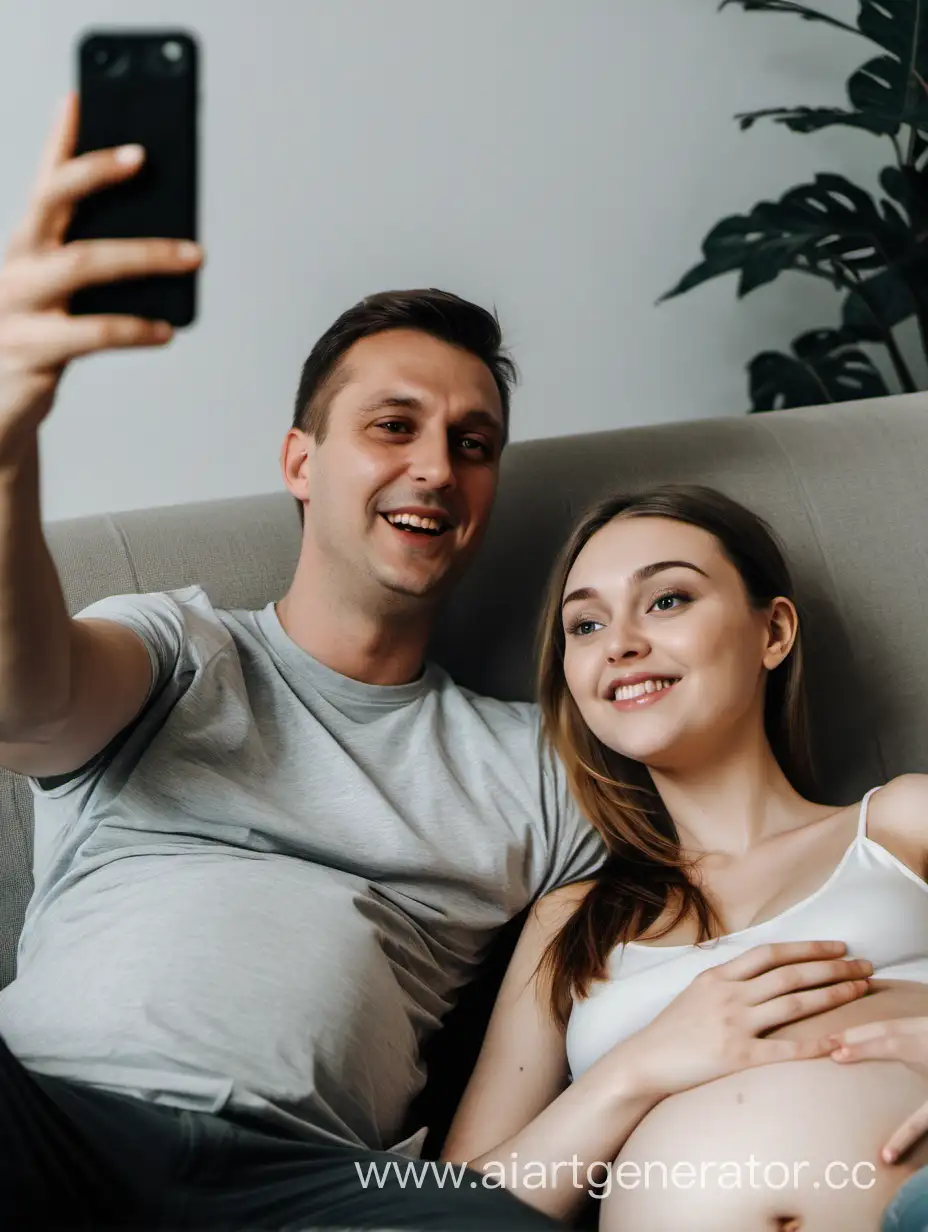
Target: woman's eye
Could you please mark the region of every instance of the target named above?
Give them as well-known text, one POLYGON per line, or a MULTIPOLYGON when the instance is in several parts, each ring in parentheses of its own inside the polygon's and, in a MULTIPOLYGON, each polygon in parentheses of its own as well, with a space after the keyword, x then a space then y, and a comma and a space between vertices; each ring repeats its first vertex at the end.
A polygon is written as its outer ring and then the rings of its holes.
POLYGON ((574 623, 569 627, 568 632, 570 635, 583 636, 587 636, 593 631, 594 627, 601 627, 600 622, 590 619, 583 619, 574 623))
POLYGON ((670 592, 659 596, 655 600, 652 606, 660 611, 670 611, 675 610, 678 604, 686 604, 691 601, 691 597, 683 592, 670 592))
POLYGON ((395 429, 404 430, 409 426, 402 421, 393 421, 387 421, 379 424, 378 427, 385 429, 392 434, 396 435, 395 429))

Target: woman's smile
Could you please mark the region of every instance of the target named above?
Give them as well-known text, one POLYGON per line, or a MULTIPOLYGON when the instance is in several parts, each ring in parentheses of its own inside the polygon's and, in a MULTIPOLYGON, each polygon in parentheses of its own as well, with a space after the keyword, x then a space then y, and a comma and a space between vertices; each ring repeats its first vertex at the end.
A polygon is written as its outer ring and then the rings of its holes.
POLYGON ((679 682, 679 678, 655 676, 638 673, 614 688, 613 697, 610 703, 614 709, 626 711, 652 706, 664 699, 667 695, 679 682))

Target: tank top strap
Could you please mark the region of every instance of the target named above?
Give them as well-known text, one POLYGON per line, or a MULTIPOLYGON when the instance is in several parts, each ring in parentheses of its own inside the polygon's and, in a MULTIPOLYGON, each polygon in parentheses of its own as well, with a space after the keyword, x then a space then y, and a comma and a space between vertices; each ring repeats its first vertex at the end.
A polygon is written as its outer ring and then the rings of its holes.
POLYGON ((860 806, 857 834, 858 839, 866 836, 867 832, 867 818, 870 800, 872 796, 882 785, 878 785, 867 791, 862 800, 860 806))

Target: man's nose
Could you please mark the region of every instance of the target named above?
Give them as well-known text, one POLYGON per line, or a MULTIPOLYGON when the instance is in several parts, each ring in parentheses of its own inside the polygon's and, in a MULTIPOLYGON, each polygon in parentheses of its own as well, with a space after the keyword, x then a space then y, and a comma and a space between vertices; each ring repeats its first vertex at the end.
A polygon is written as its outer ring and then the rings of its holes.
POLYGON ((422 437, 416 442, 410 462, 410 475, 414 482, 433 489, 447 488, 454 485, 454 472, 448 443, 443 434, 441 437, 422 437))

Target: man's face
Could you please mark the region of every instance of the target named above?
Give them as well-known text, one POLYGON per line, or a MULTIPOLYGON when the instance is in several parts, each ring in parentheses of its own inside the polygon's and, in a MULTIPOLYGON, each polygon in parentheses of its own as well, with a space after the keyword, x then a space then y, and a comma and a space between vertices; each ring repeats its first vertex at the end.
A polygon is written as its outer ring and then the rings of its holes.
POLYGON ((391 595, 417 598, 440 595, 468 564, 483 535, 495 495, 504 430, 500 396, 489 369, 476 356, 415 330, 393 330, 358 340, 341 359, 323 442, 293 430, 285 447, 285 468, 291 493, 304 500, 304 553, 357 597, 370 593, 375 603, 391 595), (286 464, 287 450, 306 454, 298 470, 286 464))

